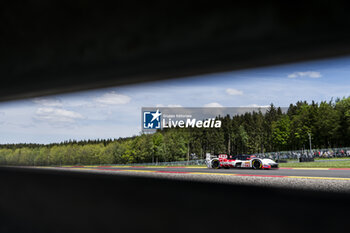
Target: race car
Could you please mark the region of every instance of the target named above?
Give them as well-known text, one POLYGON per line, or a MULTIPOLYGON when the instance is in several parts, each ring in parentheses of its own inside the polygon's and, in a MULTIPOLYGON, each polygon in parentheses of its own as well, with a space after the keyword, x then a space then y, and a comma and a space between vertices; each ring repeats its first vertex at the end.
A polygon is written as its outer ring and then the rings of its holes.
POLYGON ((259 158, 255 156, 243 155, 235 156, 224 154, 218 154, 220 155, 216 156, 207 155, 206 160, 206 164, 208 168, 212 168, 216 169, 223 168, 229 169, 227 168, 244 168, 261 169, 265 169, 278 168, 278 163, 270 159, 264 158, 259 158))

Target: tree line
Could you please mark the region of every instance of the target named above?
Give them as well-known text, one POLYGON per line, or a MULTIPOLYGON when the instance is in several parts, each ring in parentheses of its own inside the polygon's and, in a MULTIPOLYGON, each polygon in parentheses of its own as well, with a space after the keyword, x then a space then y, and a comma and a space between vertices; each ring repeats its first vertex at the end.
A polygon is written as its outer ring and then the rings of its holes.
POLYGON ((117 139, 77 141, 71 140, 59 143, 45 145, 41 144, 8 144, 0 145, 0 164, 11 165, 73 165, 118 164, 172 161, 184 161, 193 158, 204 158, 205 153, 217 154, 221 153, 236 154, 245 154, 292 150, 308 149, 311 138, 313 148, 323 148, 346 147, 350 146, 350 97, 320 103, 301 101, 290 105, 286 111, 271 104, 265 114, 260 111, 248 112, 242 115, 228 116, 217 116, 222 122, 222 128, 172 128, 160 130, 152 134, 142 134, 138 136, 117 139))

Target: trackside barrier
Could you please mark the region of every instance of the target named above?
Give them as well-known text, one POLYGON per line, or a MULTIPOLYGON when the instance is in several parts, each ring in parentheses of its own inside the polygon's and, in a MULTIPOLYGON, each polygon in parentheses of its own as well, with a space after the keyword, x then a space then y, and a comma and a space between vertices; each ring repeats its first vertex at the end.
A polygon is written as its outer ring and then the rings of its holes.
POLYGON ((314 158, 305 158, 301 157, 300 159, 299 157, 299 162, 314 162, 314 158))
POLYGON ((287 163, 289 161, 285 160, 281 160, 279 159, 275 161, 278 163, 287 163))
POLYGON ((291 159, 300 161, 300 158, 302 158, 302 161, 307 161, 307 159, 322 158, 335 158, 350 157, 350 147, 346 147, 342 148, 333 148, 321 149, 303 150, 286 151, 274 152, 258 153, 252 154, 258 157, 265 158, 269 158, 275 160, 284 160, 291 159))
POLYGON ((137 166, 191 166, 206 165, 205 160, 203 159, 199 159, 201 160, 197 160, 181 161, 163 162, 145 163, 140 163, 124 164, 122 165, 137 166))

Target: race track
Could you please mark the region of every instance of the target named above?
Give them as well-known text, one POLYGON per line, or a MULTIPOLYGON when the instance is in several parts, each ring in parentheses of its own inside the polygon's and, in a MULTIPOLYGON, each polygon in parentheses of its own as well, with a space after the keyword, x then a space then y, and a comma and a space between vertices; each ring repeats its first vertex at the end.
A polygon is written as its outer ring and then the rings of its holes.
POLYGON ((314 168, 306 168, 288 169, 284 168, 267 170, 241 169, 217 169, 182 167, 136 167, 128 166, 130 167, 114 166, 105 166, 91 167, 88 166, 84 167, 72 167, 76 169, 78 168, 98 170, 113 171, 123 171, 148 172, 152 171, 162 173, 196 174, 217 175, 240 175, 263 176, 261 177, 268 176, 275 177, 294 176, 307 177, 311 178, 315 177, 334 178, 350 178, 350 169, 342 168, 343 169, 314 168))
POLYGON ((336 192, 343 192, 350 193, 350 169, 346 168, 341 169, 331 168, 297 168, 291 169, 283 168, 271 170, 236 169, 212 169, 197 167, 145 167, 123 166, 76 166, 72 167, 50 167, 44 168, 66 171, 70 171, 94 173, 100 173, 113 175, 141 176, 145 177, 162 178, 176 180, 198 181, 205 182, 230 184, 251 185, 274 187, 284 187, 310 190, 318 190, 336 192))

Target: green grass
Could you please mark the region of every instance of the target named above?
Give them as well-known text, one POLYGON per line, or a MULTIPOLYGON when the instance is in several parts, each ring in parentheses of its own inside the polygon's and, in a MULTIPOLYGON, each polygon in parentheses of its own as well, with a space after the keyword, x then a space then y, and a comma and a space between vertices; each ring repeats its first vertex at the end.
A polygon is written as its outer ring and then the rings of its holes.
POLYGON ((281 163, 280 162, 279 167, 294 168, 350 168, 350 161, 329 161, 327 162, 311 162, 293 163, 281 163))
POLYGON ((336 157, 332 158, 315 158, 315 160, 339 160, 350 159, 350 157, 336 157))

